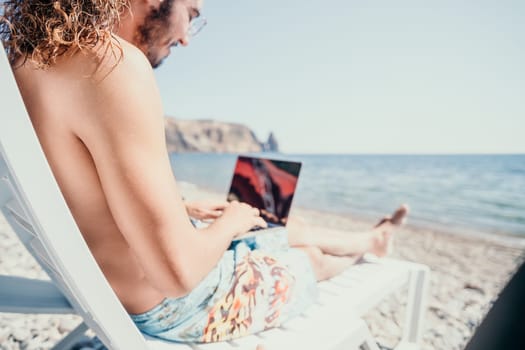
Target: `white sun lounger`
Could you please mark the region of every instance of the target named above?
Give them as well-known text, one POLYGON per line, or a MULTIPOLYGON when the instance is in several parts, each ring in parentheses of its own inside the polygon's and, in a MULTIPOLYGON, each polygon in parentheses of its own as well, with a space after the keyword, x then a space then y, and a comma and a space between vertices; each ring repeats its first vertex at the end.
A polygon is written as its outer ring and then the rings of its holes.
POLYGON ((385 259, 353 266, 340 276, 320 284, 321 299, 299 317, 277 328, 234 341, 202 345, 168 343, 145 337, 138 331, 101 272, 76 225, 51 172, 29 119, 6 58, 3 48, 0 43, 0 208, 10 225, 28 250, 50 277, 50 281, 32 280, 14 276, 0 276, 0 312, 29 313, 77 313, 84 322, 53 348, 68 349, 89 327, 109 349, 129 350, 222 349, 255 349, 256 344, 265 343, 268 350, 293 349, 378 349, 367 327, 360 317, 393 292, 407 286, 408 300, 406 323, 403 336, 396 349, 417 349, 421 339, 423 317, 426 309, 425 299, 428 280, 428 268, 422 265, 385 259))

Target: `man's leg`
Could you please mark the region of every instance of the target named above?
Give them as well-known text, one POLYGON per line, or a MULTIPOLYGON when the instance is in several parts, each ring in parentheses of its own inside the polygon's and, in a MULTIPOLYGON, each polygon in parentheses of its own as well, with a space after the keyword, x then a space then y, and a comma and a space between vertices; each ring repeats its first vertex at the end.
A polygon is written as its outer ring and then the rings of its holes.
POLYGON ((323 253, 320 248, 313 246, 303 246, 301 247, 296 247, 305 252, 309 259, 317 281, 322 281, 333 277, 341 273, 356 262, 361 257, 355 256, 356 257, 346 256, 335 256, 323 253))
POLYGON ((393 231, 402 224, 408 212, 408 206, 403 205, 397 209, 391 217, 387 217, 381 220, 373 229, 368 232, 346 233, 337 230, 323 229, 323 231, 318 233, 313 231, 303 223, 296 220, 289 223, 288 230, 288 238, 290 246, 295 247, 318 247, 322 252, 333 256, 348 257, 359 257, 366 253, 372 253, 379 256, 385 256, 388 252, 393 231))

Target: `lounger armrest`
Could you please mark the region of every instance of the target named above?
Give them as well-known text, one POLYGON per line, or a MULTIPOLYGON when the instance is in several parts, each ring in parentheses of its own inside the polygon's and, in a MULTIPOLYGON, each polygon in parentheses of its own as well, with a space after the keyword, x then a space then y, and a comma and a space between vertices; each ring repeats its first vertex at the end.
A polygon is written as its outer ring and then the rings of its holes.
POLYGON ((13 276, 8 276, 0 275, 0 312, 25 313, 70 314, 75 312, 67 300, 56 286, 51 281, 31 279, 13 276))

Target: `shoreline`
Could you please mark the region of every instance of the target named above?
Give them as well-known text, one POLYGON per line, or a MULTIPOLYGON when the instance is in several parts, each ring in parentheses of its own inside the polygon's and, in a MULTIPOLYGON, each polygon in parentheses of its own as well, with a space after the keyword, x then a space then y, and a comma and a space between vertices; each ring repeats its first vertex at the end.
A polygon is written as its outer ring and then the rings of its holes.
MULTIPOLYGON (((525 257, 525 248, 514 245, 476 237, 446 233, 435 229, 418 227, 410 224, 396 231, 392 258, 417 262, 430 266, 431 272, 427 312, 425 320, 422 349, 427 350, 441 349, 446 350, 462 349, 513 272, 525 257)), ((79 316, 0 314, 0 350, 48 349, 66 333, 74 328, 80 321, 79 316)), ((45 274, 25 250, 0 214, 0 274, 48 279, 45 274)), ((392 347, 399 339, 404 318, 404 306, 407 300, 400 294, 386 300, 365 316, 374 337, 384 346, 392 347)), ((290 214, 300 216, 322 235, 323 228, 337 229, 347 232, 369 230, 375 222, 348 216, 294 207, 290 214)), ((179 182, 180 193, 188 200, 208 199, 224 200, 224 195, 186 182, 179 182)))
MULTIPOLYGON (((525 237, 514 233, 503 232, 499 233, 477 230, 472 228, 458 227, 447 227, 443 224, 425 224, 421 222, 412 223, 410 217, 410 213, 408 217, 408 222, 405 226, 409 229, 416 231, 433 231, 452 236, 456 236, 468 239, 481 240, 491 243, 525 249, 525 237)), ((332 216, 335 218, 348 219, 365 227, 369 227, 375 224, 380 217, 378 216, 376 221, 370 217, 373 215, 357 215, 353 213, 349 215, 339 212, 333 212, 319 209, 296 206, 293 203, 290 215, 297 213, 304 215, 319 214, 323 216, 332 216)), ((185 191, 196 192, 192 194, 200 199, 210 197, 221 201, 226 196, 216 190, 184 181, 177 182, 183 192, 185 191)))

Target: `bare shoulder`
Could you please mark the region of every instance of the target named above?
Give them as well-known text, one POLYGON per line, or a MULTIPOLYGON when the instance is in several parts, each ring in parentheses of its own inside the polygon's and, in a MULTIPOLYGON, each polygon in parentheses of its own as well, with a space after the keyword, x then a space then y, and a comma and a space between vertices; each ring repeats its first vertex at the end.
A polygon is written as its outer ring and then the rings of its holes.
MULTIPOLYGON (((144 54, 137 48, 128 42, 119 39, 116 43, 119 48, 102 53, 98 52, 95 72, 87 82, 84 95, 89 104, 88 108, 90 112, 89 121, 92 125, 98 122, 105 128, 110 128, 113 123, 119 124, 120 129, 123 124, 138 125, 156 120, 159 127, 163 121, 163 113, 160 95, 151 66, 144 54)), ((85 55, 79 60, 87 60, 89 64, 93 64, 93 57, 85 55)))
POLYGON ((131 79, 133 77, 141 79, 153 76, 152 68, 145 56, 138 48, 123 39, 115 38, 113 41, 113 48, 108 48, 98 49, 97 53, 100 58, 99 67, 94 76, 95 80, 104 83, 110 83, 115 79, 122 79, 129 74, 133 74, 133 76, 128 76, 127 79, 131 79))
POLYGON ((94 85, 94 92, 103 92, 107 89, 111 90, 116 89, 131 92, 130 90, 140 88, 151 90, 157 90, 152 68, 145 56, 138 48, 122 39, 120 39, 114 43, 115 47, 112 49, 104 49, 98 51, 99 61, 91 80, 94 85))

